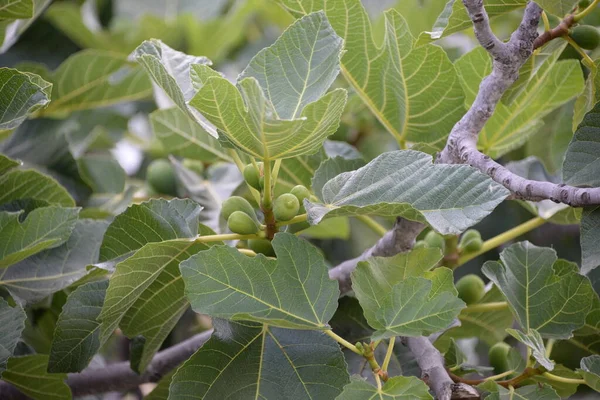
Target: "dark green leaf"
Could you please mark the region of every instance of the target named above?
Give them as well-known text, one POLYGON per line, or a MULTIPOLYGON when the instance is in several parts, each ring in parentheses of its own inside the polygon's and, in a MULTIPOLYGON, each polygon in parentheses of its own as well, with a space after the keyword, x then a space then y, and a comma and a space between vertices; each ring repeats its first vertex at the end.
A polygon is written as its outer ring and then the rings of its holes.
POLYGON ((25 325, 26 315, 22 308, 18 304, 14 307, 10 306, 3 298, 0 298, 0 377, 6 368, 8 359, 13 355, 18 342, 25 325))

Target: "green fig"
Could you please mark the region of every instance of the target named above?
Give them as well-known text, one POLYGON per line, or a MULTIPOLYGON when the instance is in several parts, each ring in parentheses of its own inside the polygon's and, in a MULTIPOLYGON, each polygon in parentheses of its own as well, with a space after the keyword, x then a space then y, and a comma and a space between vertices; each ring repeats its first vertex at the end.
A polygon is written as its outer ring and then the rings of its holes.
POLYGON ((251 204, 244 198, 239 196, 232 196, 223 202, 221 210, 221 217, 227 221, 233 212, 240 211, 248 215, 252 219, 256 222, 258 222, 257 216, 255 211, 251 204))
POLYGON ((148 183, 155 191, 159 193, 173 196, 177 196, 177 182, 174 169, 170 162, 165 159, 158 159, 151 162, 148 166, 146 174, 146 178, 148 183))
POLYGON ((457 281, 455 286, 458 292, 458 297, 464 301, 467 305, 472 304, 477 302, 484 296, 485 292, 485 284, 482 279, 478 276, 474 274, 470 274, 464 276, 457 281))
POLYGON ((297 197, 290 193, 286 193, 281 195, 274 201, 273 211, 276 221, 288 221, 295 217, 298 213, 300 206, 299 202, 297 197))
POLYGON ((247 214, 242 211, 234 211, 229 217, 227 221, 228 227, 232 232, 244 235, 254 234, 259 231, 259 227, 255 220, 254 220, 247 214))
POLYGON ((271 243, 268 239, 249 239, 248 242, 248 247, 256 253, 259 254, 263 254, 269 257, 274 257, 275 253, 271 243))

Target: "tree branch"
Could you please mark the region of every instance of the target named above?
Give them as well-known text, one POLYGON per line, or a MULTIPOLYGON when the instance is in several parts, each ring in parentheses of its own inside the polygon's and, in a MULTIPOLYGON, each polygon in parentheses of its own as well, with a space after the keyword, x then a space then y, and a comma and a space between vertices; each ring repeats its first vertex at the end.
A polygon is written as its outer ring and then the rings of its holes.
MULTIPOLYGON (((138 375, 131 369, 128 361, 112 364, 102 368, 87 368, 80 373, 70 373, 65 383, 70 387, 73 397, 110 392, 123 392, 134 389, 142 383, 157 382, 164 376, 190 357, 194 353, 212 336, 212 329, 190 338, 156 354, 144 374, 138 375)), ((8 382, 0 381, 0 399, 11 400, 21 400, 29 398, 8 382)))

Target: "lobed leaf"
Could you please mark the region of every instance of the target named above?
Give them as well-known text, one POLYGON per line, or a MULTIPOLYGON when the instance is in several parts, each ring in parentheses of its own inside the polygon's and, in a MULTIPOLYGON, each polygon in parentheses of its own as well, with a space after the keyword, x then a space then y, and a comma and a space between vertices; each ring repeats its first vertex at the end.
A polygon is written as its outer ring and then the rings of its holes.
POLYGON ((429 393, 429 389, 423 381, 416 377, 409 377, 397 376, 388 379, 380 389, 375 387, 362 379, 357 377, 353 377, 350 383, 344 387, 344 391, 335 399, 342 400, 360 400, 377 398, 382 400, 386 399, 413 400, 428 400, 433 398, 429 393))

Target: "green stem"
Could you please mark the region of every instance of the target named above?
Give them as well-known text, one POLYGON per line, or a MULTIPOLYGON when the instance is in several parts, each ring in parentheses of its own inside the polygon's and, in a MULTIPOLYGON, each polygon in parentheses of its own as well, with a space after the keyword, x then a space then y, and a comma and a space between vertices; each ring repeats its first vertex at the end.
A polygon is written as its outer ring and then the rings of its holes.
POLYGON ((260 235, 256 234, 244 235, 232 233, 233 234, 219 234, 215 235, 201 236, 197 237, 194 241, 197 243, 204 243, 218 241, 236 240, 240 240, 253 239, 260 238, 260 235))
POLYGON ((508 370, 510 371, 506 371, 500 374, 495 375, 487 377, 482 380, 486 381, 493 381, 498 380, 502 378, 506 377, 514 373, 516 371, 512 370, 508 370))
POLYGON ((392 356, 395 342, 395 337, 391 337, 389 340, 387 351, 383 362, 381 366, 382 371, 387 371, 392 356))
POLYGON ((277 183, 278 176, 280 169, 282 161, 281 159, 277 159, 274 163, 272 176, 273 186, 275 187, 277 183))
MULTIPOLYGON (((245 166, 243 162, 235 150, 231 149, 229 149, 229 153, 241 173, 243 173, 245 166)), ((248 187, 257 204, 260 204, 260 192, 248 184, 247 185, 248 187)))
POLYGON ((542 225, 548 221, 540 217, 536 217, 532 219, 488 240, 483 243, 482 247, 479 251, 472 253, 468 253, 461 256, 458 261, 456 267, 463 265, 474 258, 491 250, 532 230, 542 225))
POLYGON ((549 20, 546 13, 543 10, 542 12, 542 16, 544 27, 544 31, 550 31, 551 29, 550 25, 549 20))
POLYGON ((545 352, 547 357, 550 358, 553 348, 553 347, 555 343, 555 339, 548 339, 548 340, 545 347, 545 352))
POLYGON ((333 332, 332 330, 324 330, 323 332, 342 345, 357 354, 362 356, 363 354, 357 347, 341 337, 333 332))
POLYGON ((600 0, 594 0, 589 6, 579 13, 574 15, 574 22, 578 22, 593 11, 600 1, 600 0))
POLYGON ((483 303, 470 305, 463 309, 462 312, 469 313, 481 312, 485 312, 501 310, 508 308, 508 302, 490 302, 488 303, 483 303))
POLYGON ((236 249, 241 253, 246 255, 249 256, 253 257, 257 255, 257 253, 250 249, 240 248, 236 249))
POLYGON ((277 222, 276 224, 278 227, 283 226, 289 225, 297 223, 306 221, 307 219, 307 214, 305 213, 306 214, 301 214, 296 216, 290 220, 288 221, 277 222))
POLYGON ((270 161, 265 159, 264 162, 264 183, 262 203, 263 208, 269 210, 272 208, 272 199, 271 176, 271 165, 270 161))
POLYGON ((376 233, 381 236, 385 235, 386 234, 388 230, 372 218, 365 215, 359 215, 355 218, 363 223, 376 233))
POLYGON ((567 35, 564 35, 563 38, 581 55, 583 59, 582 61, 585 66, 591 69, 594 68, 594 62, 589 56, 571 37, 567 35))
POLYGON ((548 372, 545 372, 541 375, 549 379, 554 381, 559 382, 570 384, 586 384, 586 381, 582 379, 576 379, 563 377, 552 374, 548 372))

